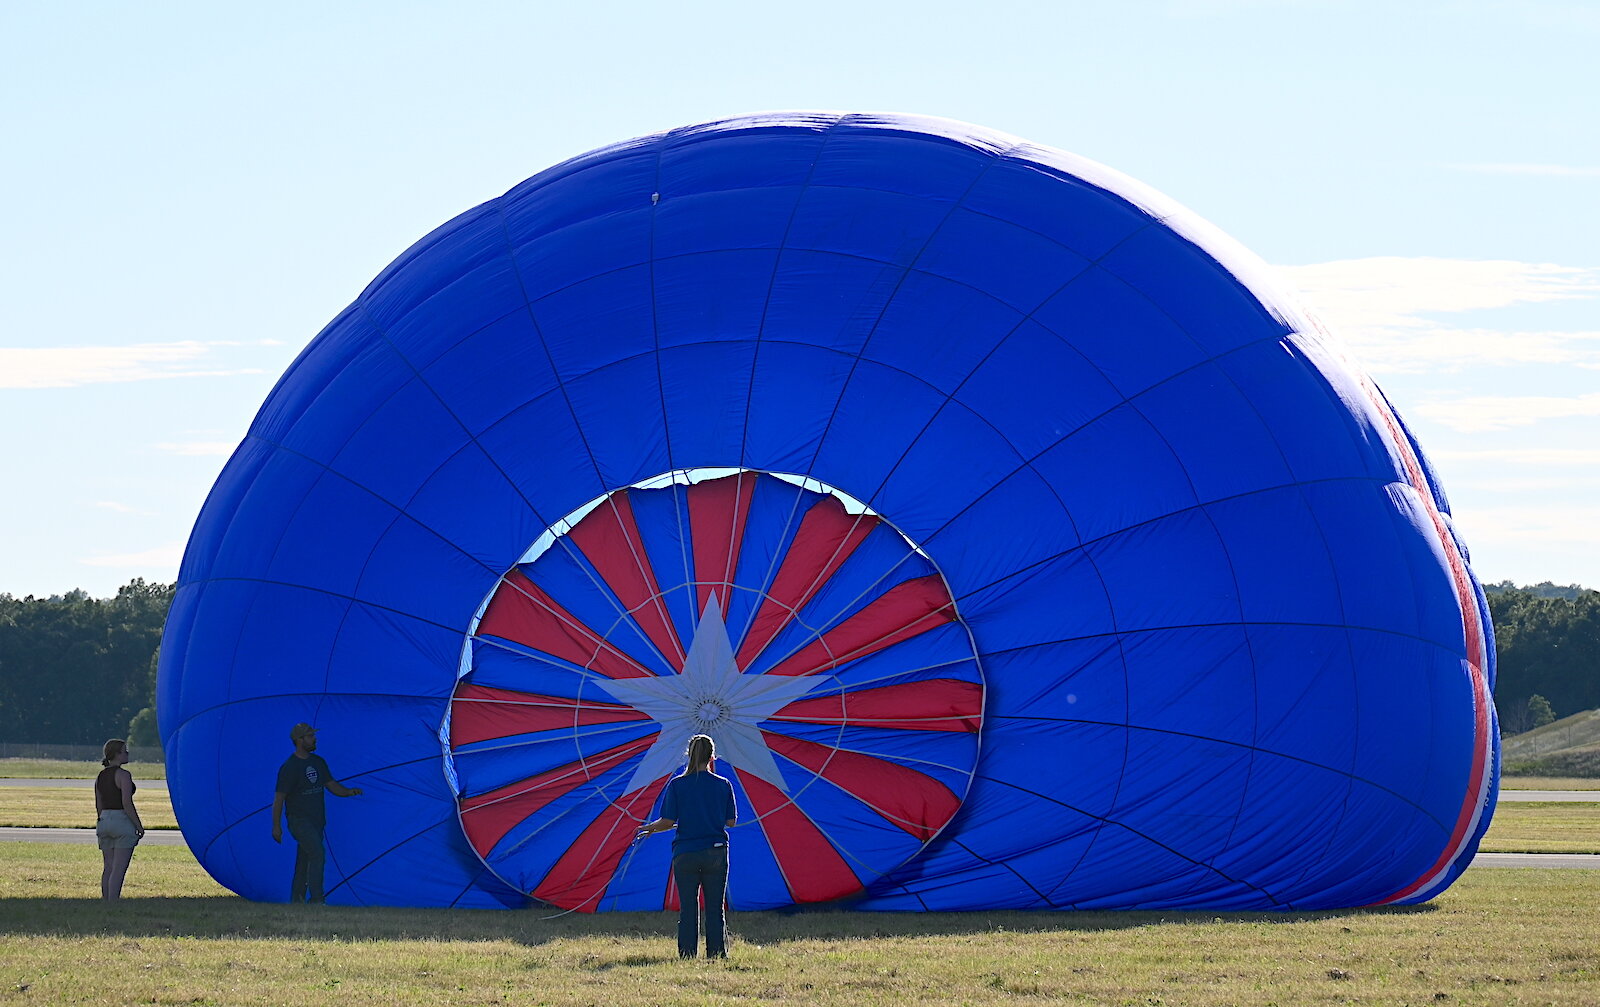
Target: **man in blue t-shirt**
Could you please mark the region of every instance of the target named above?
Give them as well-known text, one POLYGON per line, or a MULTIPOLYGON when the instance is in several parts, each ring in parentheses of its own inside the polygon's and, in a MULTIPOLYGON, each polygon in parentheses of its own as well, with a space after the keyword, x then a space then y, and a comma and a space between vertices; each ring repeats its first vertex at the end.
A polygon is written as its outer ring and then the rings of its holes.
POLYGON ((363 792, 358 788, 346 788, 334 779, 325 760, 315 754, 317 730, 309 724, 299 722, 289 732, 296 749, 278 770, 272 813, 272 835, 275 842, 282 841, 282 818, 287 818, 289 831, 297 843, 296 861, 291 884, 290 903, 307 902, 320 905, 324 900, 324 874, 325 852, 323 833, 326 819, 324 789, 340 797, 358 796, 363 792))
POLYGON ((732 783, 711 771, 715 745, 709 736, 697 735, 689 740, 687 752, 688 768, 684 774, 669 781, 664 794, 660 817, 638 828, 636 838, 675 828, 672 867, 680 902, 678 941, 680 957, 694 957, 697 952, 700 901, 705 900, 706 957, 726 957, 725 928, 725 899, 728 875, 728 829, 737 823, 732 783))

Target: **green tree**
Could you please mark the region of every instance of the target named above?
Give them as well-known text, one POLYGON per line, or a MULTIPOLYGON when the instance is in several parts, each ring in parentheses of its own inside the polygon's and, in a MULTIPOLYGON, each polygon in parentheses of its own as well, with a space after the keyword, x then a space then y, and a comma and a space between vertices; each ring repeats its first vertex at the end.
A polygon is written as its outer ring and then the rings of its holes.
POLYGON ((1528 718, 1531 730, 1554 722, 1557 718, 1548 700, 1543 695, 1533 694, 1527 701, 1528 718))

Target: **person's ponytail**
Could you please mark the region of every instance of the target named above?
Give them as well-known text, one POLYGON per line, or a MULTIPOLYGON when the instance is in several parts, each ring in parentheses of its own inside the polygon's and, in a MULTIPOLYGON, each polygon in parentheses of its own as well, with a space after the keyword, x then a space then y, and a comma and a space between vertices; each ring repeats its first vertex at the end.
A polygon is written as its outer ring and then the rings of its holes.
POLYGON ((715 756, 714 743, 712 738, 703 734, 692 736, 688 744, 687 752, 688 772, 693 773, 709 771, 711 763, 715 756))

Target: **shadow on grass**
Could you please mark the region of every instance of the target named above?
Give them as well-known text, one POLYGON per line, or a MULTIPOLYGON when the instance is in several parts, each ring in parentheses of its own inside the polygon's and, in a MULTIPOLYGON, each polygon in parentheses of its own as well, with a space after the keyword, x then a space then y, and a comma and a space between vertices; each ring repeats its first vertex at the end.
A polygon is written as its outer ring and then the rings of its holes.
MULTIPOLYGON (((507 941, 533 946, 561 940, 598 937, 670 939, 675 933, 675 911, 565 915, 553 920, 541 919, 552 910, 537 908, 520 911, 336 907, 254 903, 234 896, 126 899, 111 908, 97 899, 27 898, 0 899, 0 935, 176 937, 203 939, 358 941, 388 940, 507 941)), ((1212 923, 1290 925, 1337 919, 1430 913, 1433 905, 1304 912, 1046 912, 868 913, 834 909, 793 912, 731 912, 728 926, 745 944, 766 945, 797 941, 920 938, 1006 933, 1093 932, 1212 923)), ((668 957, 638 956, 610 960, 610 966, 657 964, 668 957)))

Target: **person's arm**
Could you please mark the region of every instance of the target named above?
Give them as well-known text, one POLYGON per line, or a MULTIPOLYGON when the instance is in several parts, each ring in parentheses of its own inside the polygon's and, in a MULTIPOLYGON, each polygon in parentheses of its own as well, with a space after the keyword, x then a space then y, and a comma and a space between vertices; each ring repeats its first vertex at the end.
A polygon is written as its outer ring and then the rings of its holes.
POLYGON ((675 827, 676 820, 663 817, 641 826, 636 833, 636 839, 641 839, 651 834, 669 830, 675 827))
POLYGON ((339 797, 352 797, 361 795, 364 792, 359 788, 348 788, 334 780, 330 779, 326 785, 326 789, 339 797))
POLYGON ((142 835, 145 830, 135 806, 134 799, 131 774, 122 769, 115 777, 117 785, 122 795, 124 808, 138 834, 142 835))
POLYGON ((286 794, 282 791, 277 791, 274 795, 272 810, 272 836, 274 841, 281 843, 282 835, 282 820, 286 794))

